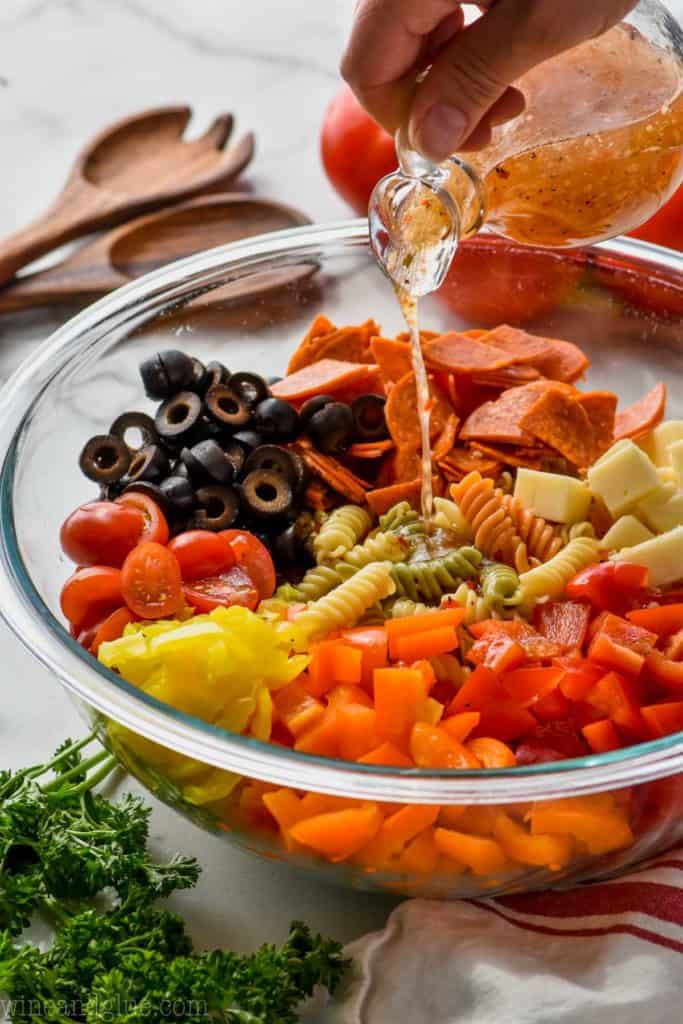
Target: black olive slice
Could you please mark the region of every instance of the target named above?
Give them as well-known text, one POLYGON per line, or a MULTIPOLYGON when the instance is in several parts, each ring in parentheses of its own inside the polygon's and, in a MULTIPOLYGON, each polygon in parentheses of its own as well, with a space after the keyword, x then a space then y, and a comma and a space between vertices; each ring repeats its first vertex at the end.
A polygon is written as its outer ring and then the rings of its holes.
POLYGON ((109 429, 109 433, 121 439, 131 453, 134 453, 149 445, 154 444, 158 439, 153 420, 150 416, 144 413, 135 411, 129 411, 122 414, 116 418, 109 429), (139 437, 139 443, 133 443, 139 437))
POLYGON ((233 433, 232 440, 238 443, 243 449, 246 455, 263 444, 263 439, 261 435, 255 431, 251 430, 245 430, 233 433))
POLYGON ((351 442, 354 429, 354 418, 349 406, 339 402, 331 402, 313 414, 308 423, 307 428, 310 439, 319 451, 328 454, 340 452, 347 448, 351 442))
POLYGON ((268 397, 270 392, 267 384, 263 377, 253 373, 247 372, 238 372, 232 374, 230 381, 230 385, 234 392, 240 396, 250 407, 254 407, 268 397))
POLYGON ((389 436, 385 418, 385 409, 386 399, 382 396, 374 394, 361 395, 353 401, 351 406, 354 422, 354 435, 356 440, 360 442, 367 442, 383 440, 389 436))
POLYGON ((193 508, 195 498, 194 489, 188 478, 174 474, 161 481, 159 486, 171 512, 180 514, 188 512, 193 508))
POLYGON ((198 528, 218 532, 232 526, 237 518, 239 511, 239 498, 236 490, 231 486, 210 485, 199 489, 195 496, 199 508, 194 517, 194 525, 198 528))
POLYGON ((275 470, 286 479, 292 489, 296 488, 299 480, 300 472, 297 462, 298 457, 286 449, 275 445, 262 445, 251 453, 245 463, 244 470, 245 474, 262 469, 275 470))
POLYGON ((283 378, 277 375, 271 375, 265 378, 266 382, 269 387, 271 387, 275 384, 279 383, 283 378))
POLYGON ((168 502, 160 486, 152 482, 146 481, 137 481, 126 486, 123 491, 124 494, 131 492, 141 493, 152 499, 161 509, 166 515, 169 510, 168 502))
POLYGON ((296 410, 287 402, 278 398, 270 397, 262 401, 255 407, 253 415, 253 423, 256 430, 272 440, 286 443, 295 439, 301 431, 299 416, 296 410))
POLYGON ((190 448, 184 448, 181 453, 181 460, 187 468, 191 479, 196 482, 207 482, 221 484, 228 484, 232 482, 234 475, 234 467, 218 443, 213 438, 202 441, 190 448))
POLYGON ((249 407, 242 397, 232 390, 231 386, 222 385, 213 387, 207 392, 206 399, 207 410, 214 420, 226 427, 238 429, 246 425, 250 420, 251 412, 249 407))
POLYGON ((306 427, 312 416, 326 406, 336 401, 333 396, 324 395, 317 395, 307 400, 303 405, 300 411, 300 418, 302 429, 306 427))
POLYGON ((304 546, 296 523, 292 523, 281 533, 276 536, 273 542, 273 553, 277 562, 292 565, 296 565, 302 562, 304 554, 304 546))
POLYGON ((108 484, 113 483, 121 479, 127 471, 130 463, 130 452, 124 443, 118 436, 110 435, 96 435, 86 442, 79 459, 79 466, 86 477, 101 484, 108 484))
POLYGON ((206 390, 228 383, 230 376, 230 371, 221 363, 217 361, 211 361, 206 366, 206 372, 208 376, 208 382, 206 390))
POLYGON ((221 447, 228 460, 232 463, 235 479, 239 476, 243 469, 246 457, 245 449, 233 438, 222 443, 221 447))
POLYGON ((140 362, 139 369, 146 395, 153 399, 160 399, 167 398, 171 393, 171 386, 159 352, 140 362))
POLYGON ((244 479, 241 486, 242 505, 248 514, 257 519, 266 520, 281 519, 287 517, 293 510, 293 495, 291 486, 286 477, 276 470, 263 468, 251 471, 244 479))
POLYGON ((126 483, 144 480, 154 482, 158 481, 167 475, 169 471, 169 461, 165 451, 158 445, 152 444, 141 449, 132 456, 126 478, 126 483))
POLYGON ((202 402, 198 395, 190 391, 183 391, 161 404, 156 413, 154 422, 157 433, 165 441, 172 444, 182 443, 199 424, 202 410, 202 402))
POLYGON ((170 395, 189 388, 193 380, 194 374, 194 365, 192 357, 180 350, 171 349, 160 352, 159 356, 171 389, 170 395))
POLYGON ((187 386, 189 391, 190 389, 200 395, 204 395, 210 383, 210 375, 202 362, 197 357, 192 357, 192 378, 187 386))

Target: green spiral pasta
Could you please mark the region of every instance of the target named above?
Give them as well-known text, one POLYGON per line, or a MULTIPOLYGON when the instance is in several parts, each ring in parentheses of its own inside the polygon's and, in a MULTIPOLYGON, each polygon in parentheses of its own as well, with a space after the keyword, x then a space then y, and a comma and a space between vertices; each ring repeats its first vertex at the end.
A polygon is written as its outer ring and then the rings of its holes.
POLYGON ((406 596, 415 601, 423 601, 434 604, 439 602, 444 593, 452 593, 462 581, 476 576, 483 557, 476 547, 462 547, 436 559, 411 563, 406 562, 393 564, 390 568, 398 596, 406 596))
POLYGON ((329 593, 313 603, 297 617, 296 624, 307 639, 321 638, 334 630, 354 626, 372 606, 393 594, 395 590, 395 585, 391 575, 391 563, 375 562, 363 567, 349 579, 343 582, 329 593))
POLYGON ((526 607, 532 606, 540 599, 546 597, 552 600, 561 597, 568 582, 581 570, 599 559, 600 545, 596 539, 588 537, 578 537, 571 540, 561 551, 548 561, 520 575, 520 586, 522 601, 526 607))
POLYGON ((493 607, 512 607, 519 604, 521 600, 520 583, 519 575, 513 568, 503 563, 493 562, 486 565, 481 573, 480 584, 482 597, 489 601, 493 607))
POLYGON ((417 602, 405 597, 399 597, 385 605, 386 616, 390 618, 404 618, 410 616, 426 614, 434 609, 423 603, 417 602))
POLYGON ((335 564, 335 570, 341 578, 347 579, 364 566, 372 562, 378 561, 397 562, 405 557, 408 546, 405 540, 390 532, 380 532, 369 535, 362 544, 357 545, 347 552, 341 560, 335 564))
POLYGON ((318 563, 327 562, 343 556, 366 535, 371 526, 371 520, 367 511, 362 507, 355 505, 344 505, 334 510, 323 524, 314 540, 313 545, 315 556, 318 563))
POLYGON ((500 618, 500 614, 491 598, 484 596, 476 589, 463 581, 449 598, 449 602, 455 602, 465 609, 464 625, 469 625, 493 618, 500 618))
POLYGON ((460 511, 456 503, 449 499, 441 497, 434 497, 434 504, 435 513, 432 519, 434 525, 443 529, 447 529, 464 541, 472 540, 472 531, 467 521, 460 511))
POLYGON ((278 588, 277 596, 291 602, 309 602, 317 600, 342 582, 342 577, 333 566, 319 565, 309 568, 298 585, 284 584, 278 588))

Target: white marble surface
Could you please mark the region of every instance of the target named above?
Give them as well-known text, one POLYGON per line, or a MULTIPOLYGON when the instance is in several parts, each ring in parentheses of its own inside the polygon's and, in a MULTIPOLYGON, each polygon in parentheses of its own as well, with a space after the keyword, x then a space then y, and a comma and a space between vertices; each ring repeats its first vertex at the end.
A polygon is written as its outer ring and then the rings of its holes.
MULTIPOLYGON (((234 110, 240 128, 257 132, 257 156, 244 181, 256 191, 290 202, 320 221, 347 215, 347 210, 326 182, 318 159, 317 138, 324 107, 338 84, 336 68, 353 0, 192 0, 6 0, 0 7, 0 235, 9 233, 40 212, 60 185, 77 150, 92 133, 116 118, 153 105, 188 102, 194 109, 198 132, 220 111, 234 110)), ((194 852, 207 866, 198 894, 182 899, 200 944, 230 943, 243 948, 282 937, 293 915, 346 940, 382 923, 392 901, 329 889, 288 871, 251 859, 206 836, 160 807, 154 816, 154 834, 159 845, 194 852)), ((0 704, 1 764, 19 766, 41 757, 67 733, 79 734, 82 725, 59 686, 0 624, 0 662, 3 667, 0 704)), ((0 380, 64 319, 58 314, 37 313, 0 319, 0 380)), ((683 18, 683 0, 671 4, 683 18)))
MULTIPOLYGON (((234 111, 240 129, 257 133, 257 155, 243 181, 256 192, 290 202, 318 221, 348 216, 348 210, 328 185, 318 159, 318 130, 327 101, 338 85, 336 68, 351 9, 351 0, 248 0, 108 0, 8 0, 0 6, 0 196, 0 236, 10 232, 41 211, 61 183, 77 150, 91 134, 118 117, 159 104, 188 103, 196 111, 191 131, 199 133, 221 111, 234 111)), ((242 949, 284 937, 291 917, 301 917, 319 929, 346 940, 383 923, 391 903, 314 884, 301 875, 255 860, 206 835, 160 806, 153 817, 153 831, 159 847, 192 852, 207 866, 198 892, 180 899, 199 945, 230 944, 242 949)), ((19 766, 41 758, 65 735, 82 733, 82 724, 65 693, 0 624, 0 662, 3 667, 0 703, 1 764, 19 766)), ((0 319, 0 375, 2 379, 65 318, 56 311, 0 319)))

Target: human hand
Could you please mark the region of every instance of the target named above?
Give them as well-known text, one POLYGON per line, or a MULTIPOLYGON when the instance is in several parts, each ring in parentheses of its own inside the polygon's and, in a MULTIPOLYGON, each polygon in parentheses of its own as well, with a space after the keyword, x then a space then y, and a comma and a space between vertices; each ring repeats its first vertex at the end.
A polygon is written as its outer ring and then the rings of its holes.
POLYGON ((636 6, 636 0, 488 0, 479 3, 487 8, 478 20, 465 27, 462 0, 359 0, 351 36, 342 61, 342 73, 367 111, 391 133, 407 121, 410 144, 428 158, 439 162, 458 150, 481 148, 489 142, 491 127, 517 116, 524 108, 523 96, 511 84, 537 64, 611 28, 636 6), (416 85, 417 74, 426 71, 423 79, 416 85))

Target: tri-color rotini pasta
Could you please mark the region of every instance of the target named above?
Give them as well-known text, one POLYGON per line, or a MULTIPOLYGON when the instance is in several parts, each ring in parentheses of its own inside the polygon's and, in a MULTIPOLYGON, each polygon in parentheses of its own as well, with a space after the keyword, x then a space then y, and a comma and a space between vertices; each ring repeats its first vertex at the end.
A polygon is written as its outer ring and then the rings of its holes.
POLYGON ((477 471, 472 471, 459 483, 451 486, 451 495, 463 515, 470 525, 474 534, 474 543, 479 550, 492 559, 498 559, 515 567, 518 571, 523 572, 529 568, 529 563, 526 544, 520 535, 510 514, 503 504, 503 496, 495 487, 493 480, 484 477, 477 471))
POLYGON ((296 624, 301 632, 308 640, 320 638, 335 630, 355 625, 372 606, 395 593, 396 586, 392 577, 392 563, 374 562, 365 566, 349 579, 344 581, 333 590, 308 606, 296 619, 296 624))
POLYGON ((519 575, 522 604, 528 608, 543 598, 554 599, 561 597, 567 584, 580 570, 600 559, 600 543, 596 539, 588 537, 578 537, 569 541, 563 549, 547 562, 519 575))
POLYGON ((438 603, 444 594, 451 593, 465 580, 470 579, 476 576, 482 560, 481 552, 475 547, 463 547, 453 550, 438 558, 417 562, 406 562, 393 564, 389 569, 398 595, 407 597, 414 601, 422 601, 434 604, 438 603))
POLYGON ((340 558, 353 548, 367 534, 371 527, 372 521, 367 511, 360 506, 348 504, 341 506, 333 511, 321 526, 313 542, 313 547, 317 563, 327 562, 340 558))

